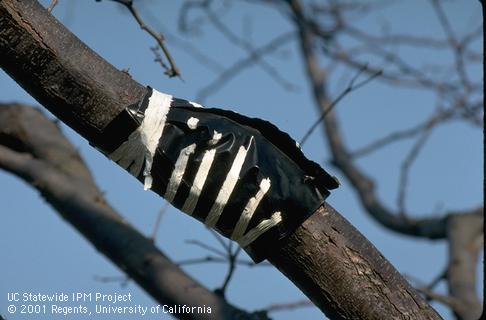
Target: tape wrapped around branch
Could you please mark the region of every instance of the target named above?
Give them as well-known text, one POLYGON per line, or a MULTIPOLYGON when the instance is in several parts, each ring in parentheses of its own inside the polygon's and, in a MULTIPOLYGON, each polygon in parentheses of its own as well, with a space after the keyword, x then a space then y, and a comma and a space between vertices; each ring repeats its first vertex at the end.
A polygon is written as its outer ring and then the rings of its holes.
POLYGON ((212 108, 203 108, 198 104, 166 95, 149 88, 146 96, 140 103, 129 107, 110 123, 103 133, 103 140, 94 142, 96 147, 144 183, 144 188, 153 190, 179 209, 213 228, 223 235, 236 241, 246 250, 255 261, 260 261, 266 257, 265 250, 291 233, 324 202, 330 191, 338 186, 338 182, 318 165, 305 157, 294 140, 267 121, 246 117, 230 111, 212 108))

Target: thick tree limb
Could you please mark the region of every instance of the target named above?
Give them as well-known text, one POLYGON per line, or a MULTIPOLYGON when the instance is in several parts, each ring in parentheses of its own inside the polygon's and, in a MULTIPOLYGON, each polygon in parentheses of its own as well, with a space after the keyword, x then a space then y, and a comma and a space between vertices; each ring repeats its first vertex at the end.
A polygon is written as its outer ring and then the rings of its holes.
POLYGON ((1 67, 9 74, 30 94, 45 106, 49 106, 50 111, 88 140, 96 139, 109 122, 127 106, 139 100, 145 92, 145 88, 125 73, 122 73, 104 60, 89 48, 47 12, 35 1, 2 1, 0 7, 0 55, 1 67))
POLYGON ((20 177, 39 191, 49 204, 53 206, 61 216, 85 236, 97 249, 131 277, 160 303, 170 305, 207 306, 211 308, 211 314, 185 313, 176 315, 182 319, 267 319, 261 314, 254 315, 233 307, 220 296, 207 289, 188 275, 172 262, 156 247, 151 239, 145 237, 125 221, 107 202, 74 146, 69 143, 57 126, 36 110, 24 105, 13 104, 5 105, 0 103, 0 168, 20 177))
POLYGON ((320 209, 293 234, 289 238, 284 246, 269 258, 271 262, 305 292, 310 292, 309 298, 318 306, 332 319, 440 319, 433 309, 428 306, 416 292, 377 250, 371 243, 367 240, 336 211, 331 206, 327 205, 320 209), (310 243, 318 244, 313 247, 310 243), (314 297, 320 297, 317 301, 314 297))
POLYGON ((448 226, 449 252, 449 260, 447 274, 447 278, 449 282, 449 290, 450 296, 461 303, 451 308, 459 319, 469 320, 479 319, 483 308, 476 292, 477 279, 476 276, 477 261, 479 257, 480 251, 483 246, 483 234, 484 218, 482 210, 477 210, 467 214, 459 215, 454 215, 449 217, 448 226))
MULTIPOLYGON (((141 97, 143 88, 123 73, 118 71, 92 52, 33 0, 0 0, 0 66, 48 109, 89 140, 99 137, 101 131, 121 110, 141 97)), ((319 209, 278 248, 268 248, 271 253, 269 260, 289 277, 313 302, 334 319, 383 319, 383 316, 398 319, 440 319, 439 315, 426 303, 406 281, 380 254, 369 242, 329 205, 319 209)))

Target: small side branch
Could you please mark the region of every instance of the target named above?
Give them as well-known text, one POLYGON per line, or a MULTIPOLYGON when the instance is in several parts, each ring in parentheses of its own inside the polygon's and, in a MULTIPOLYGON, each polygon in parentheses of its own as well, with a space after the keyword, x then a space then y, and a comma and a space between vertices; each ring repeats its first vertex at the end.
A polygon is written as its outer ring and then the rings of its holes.
MULTIPOLYGON (((203 101, 214 92, 219 89, 244 70, 253 66, 258 62, 262 60, 264 56, 275 51, 293 39, 294 33, 292 32, 286 32, 276 37, 266 44, 258 48, 253 49, 247 56, 239 60, 234 63, 221 73, 220 73, 218 77, 201 89, 197 94, 197 101, 203 101)), ((295 87, 289 83, 288 85, 284 86, 287 90, 295 89, 295 87)))
POLYGON ((155 239, 157 235, 160 225, 163 215, 165 214, 168 208, 169 204, 167 201, 164 206, 160 209, 157 215, 156 221, 155 221, 152 233, 150 238, 155 242, 155 239))
POLYGON ((236 269, 238 256, 241 251, 241 247, 237 247, 233 252, 232 246, 233 242, 230 242, 230 245, 228 249, 228 257, 227 255, 228 263, 228 271, 223 283, 219 291, 224 297, 227 288, 233 276, 236 269))
POLYGON ((408 185, 408 181, 410 169, 413 163, 414 163, 428 138, 430 135, 431 131, 430 129, 423 132, 412 148, 407 156, 404 160, 401 166, 400 173, 400 178, 398 188, 398 197, 397 201, 398 209, 398 213, 404 218, 406 218, 405 212, 406 212, 405 208, 406 192, 408 185))
POLYGON ((335 100, 330 103, 328 107, 324 109, 320 116, 312 125, 307 131, 300 142, 301 147, 304 144, 313 132, 326 116, 344 97, 353 91, 358 89, 371 81, 382 74, 382 71, 380 70, 377 71, 364 80, 356 84, 356 82, 360 75, 367 70, 367 65, 365 65, 361 68, 360 68, 356 74, 351 80, 348 85, 338 96, 335 100))
POLYGON ((48 7, 47 10, 50 14, 56 5, 57 5, 58 1, 59 0, 51 0, 51 2, 48 7))
POLYGON ((301 301, 297 301, 285 303, 280 303, 272 304, 266 307, 265 310, 267 313, 284 311, 288 311, 307 307, 312 307, 314 306, 310 300, 299 300, 301 301))
MULTIPOLYGON (((158 56, 156 54, 156 62, 160 63, 165 70, 165 74, 171 77, 181 77, 180 71, 176 65, 175 61, 169 51, 165 44, 165 39, 162 33, 158 33, 147 25, 144 21, 140 15, 138 11, 134 6, 132 0, 110 0, 123 5, 127 8, 142 30, 146 32, 155 40, 162 51, 167 60, 168 65, 158 56)), ((95 0, 100 1, 102 0, 95 0)))

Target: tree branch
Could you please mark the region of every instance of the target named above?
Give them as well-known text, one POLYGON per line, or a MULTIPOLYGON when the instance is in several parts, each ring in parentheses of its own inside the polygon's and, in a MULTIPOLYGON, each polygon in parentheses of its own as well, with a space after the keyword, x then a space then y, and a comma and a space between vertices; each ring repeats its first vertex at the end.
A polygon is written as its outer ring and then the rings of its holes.
MULTIPOLYGON (((333 159, 332 160, 333 164, 340 169, 350 182, 357 192, 363 205, 371 216, 385 227, 403 234, 433 239, 440 239, 446 237, 446 217, 414 219, 405 219, 401 216, 393 213, 390 209, 386 208, 377 197, 374 190, 374 181, 358 168, 353 161, 351 154, 345 147, 336 117, 335 113, 330 112, 323 118, 324 124, 324 132, 330 147, 333 159)), ((298 1, 289 1, 294 14, 294 20, 299 32, 299 38, 305 66, 316 104, 320 112, 325 112, 331 103, 326 89, 327 80, 325 70, 321 69, 315 50, 313 34, 306 21, 298 1)))
POLYGON ((364 80, 358 83, 355 83, 358 78, 361 74, 361 73, 367 69, 367 65, 362 67, 351 80, 348 85, 329 105, 326 109, 322 111, 321 115, 318 118, 305 133, 299 144, 303 146, 306 141, 317 127, 323 120, 328 113, 332 111, 335 106, 347 95, 353 91, 358 89, 371 81, 375 78, 379 76, 382 72, 381 70, 378 71, 364 80))
MULTIPOLYGON (((170 53, 170 52, 165 44, 164 36, 160 33, 158 33, 148 26, 140 15, 138 11, 134 6, 132 0, 110 0, 120 4, 126 7, 135 20, 142 30, 146 32, 154 39, 155 39, 158 45, 161 49, 169 64, 168 67, 163 61, 163 60, 156 56, 156 61, 160 63, 162 67, 166 70, 164 73, 170 77, 180 77, 181 75, 180 71, 176 65, 175 61, 170 53)), ((98 0, 96 1, 102 1, 98 0)))
POLYGON ((477 294, 476 285, 477 287, 476 268, 482 244, 484 217, 483 210, 481 209, 466 214, 453 216, 449 217, 448 229, 449 247, 449 259, 447 275, 450 296, 461 303, 452 309, 458 318, 468 320, 479 319, 483 308, 477 294), (478 237, 480 241, 478 246, 478 237))
MULTIPOLYGON (((146 90, 123 73, 118 71, 92 52, 33 0, 1 0, 0 5, 0 66, 48 109, 90 141, 102 137, 103 130, 124 108, 140 99, 146 90)), ((432 309, 370 243, 338 213, 327 204, 320 208, 288 237, 277 246, 259 249, 269 252, 269 260, 300 288, 324 312, 334 319, 380 319, 384 315, 399 319, 440 319, 439 315, 432 309)), ((137 246, 137 242, 126 239, 112 246, 137 246)), ((99 205, 87 193, 82 195, 92 202, 91 206, 99 205)), ((148 272, 155 272, 153 262, 149 259, 148 272)), ((115 226, 125 231, 129 227, 115 226)), ((142 264, 136 270, 146 270, 142 264)), ((88 224, 82 224, 90 232, 88 224)), ((58 190, 65 193, 69 190, 58 190)), ((249 250, 257 249, 250 246, 249 250)), ((69 196, 77 197, 75 193, 69 196)))
MULTIPOLYGON (((380 202, 374 190, 374 181, 364 174, 353 161, 353 156, 345 146, 335 113, 329 112, 324 119, 324 134, 330 146, 334 164, 343 172, 357 192, 364 207, 371 216, 385 227, 403 234, 432 239, 448 239, 450 254, 448 277, 451 298, 448 303, 460 319, 477 319, 481 312, 481 305, 476 293, 476 269, 479 250, 477 244, 482 237, 483 207, 449 213, 441 217, 420 219, 412 219, 405 215, 404 202, 407 170, 432 129, 437 124, 457 115, 457 110, 461 110, 464 105, 459 98, 454 106, 446 110, 442 110, 426 122, 414 128, 401 132, 378 141, 360 152, 364 154, 384 145, 394 139, 405 138, 419 133, 423 135, 412 149, 402 168, 402 181, 399 200, 400 214, 395 214, 380 202)), ((315 36, 298 0, 289 0, 288 4, 293 14, 293 20, 299 32, 299 38, 304 62, 316 104, 320 112, 325 112, 329 107, 330 103, 327 91, 327 74, 319 65, 319 59, 315 51, 315 36)), ((352 65, 361 71, 362 65, 352 65)), ((437 89, 440 93, 443 88, 438 85, 437 89)), ((340 57, 332 56, 332 59, 340 60, 340 57)), ((324 52, 328 54, 332 50, 328 49, 324 52)), ((443 27, 448 30, 449 25, 443 27)), ((424 86, 430 85, 424 82, 424 86)))
MULTIPOLYGON (((265 55, 276 50, 293 39, 293 32, 289 33, 285 33, 278 36, 266 44, 256 49, 252 49, 248 56, 242 59, 237 61, 221 73, 212 81, 199 90, 197 94, 197 99, 200 101, 204 101, 208 96, 228 82, 246 68, 253 66, 257 62, 263 59, 265 55)), ((290 91, 289 87, 286 88, 290 91)))
POLYGON ((268 260, 296 284, 302 291, 313 293, 307 295, 330 319, 383 319, 384 314, 388 318, 406 319, 408 317, 415 319, 442 319, 431 307, 427 306, 421 297, 416 292, 376 249, 371 243, 367 240, 338 213, 329 204, 322 207, 287 239, 282 248, 271 254, 268 260), (317 246, 308 246, 312 242, 320 244, 317 246))

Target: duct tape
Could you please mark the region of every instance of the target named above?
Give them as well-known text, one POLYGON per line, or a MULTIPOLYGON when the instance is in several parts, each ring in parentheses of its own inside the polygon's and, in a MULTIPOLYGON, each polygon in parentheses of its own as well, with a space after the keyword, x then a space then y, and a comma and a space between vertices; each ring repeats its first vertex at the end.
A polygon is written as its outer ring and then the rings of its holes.
POLYGON ((325 201, 331 190, 338 187, 339 182, 316 163, 306 158, 294 140, 271 123, 257 118, 249 118, 234 112, 215 108, 205 108, 191 101, 174 98, 149 88, 146 96, 138 103, 129 107, 112 121, 103 132, 103 140, 93 142, 95 146, 142 182, 145 189, 150 189, 160 195, 177 208, 213 228, 224 236, 238 242, 257 263, 266 257, 269 249, 276 245, 290 234, 325 201))

